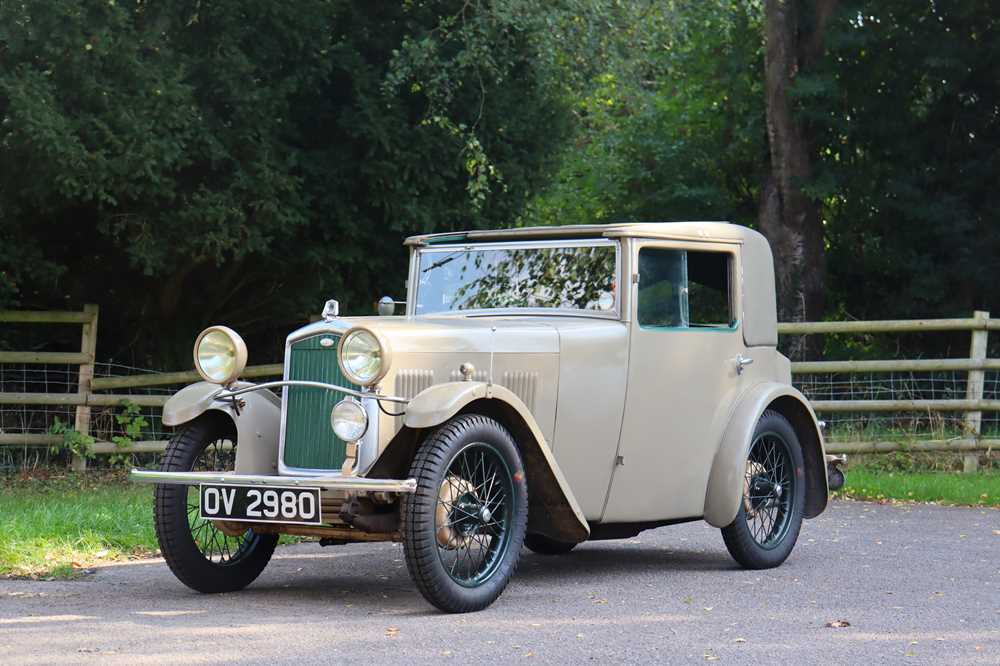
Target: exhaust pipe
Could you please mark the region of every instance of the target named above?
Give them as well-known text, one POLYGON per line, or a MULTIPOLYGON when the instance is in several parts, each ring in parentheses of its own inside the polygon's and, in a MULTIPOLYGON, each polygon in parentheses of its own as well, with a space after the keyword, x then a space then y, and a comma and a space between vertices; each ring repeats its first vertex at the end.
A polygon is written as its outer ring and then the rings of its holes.
POLYGON ((846 464, 847 459, 847 455, 826 455, 828 484, 829 490, 834 491, 840 490, 845 485, 845 474, 840 468, 841 465, 846 464))

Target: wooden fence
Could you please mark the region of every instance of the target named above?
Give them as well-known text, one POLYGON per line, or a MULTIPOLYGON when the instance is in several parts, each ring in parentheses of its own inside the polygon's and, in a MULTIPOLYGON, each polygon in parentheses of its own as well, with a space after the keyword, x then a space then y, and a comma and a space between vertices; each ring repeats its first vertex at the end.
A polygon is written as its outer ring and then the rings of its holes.
MULTIPOLYGON (((987 358, 988 331, 1000 329, 1000 320, 990 320, 988 312, 976 311, 972 318, 909 320, 780 323, 778 329, 782 335, 897 333, 952 331, 969 331, 971 335, 970 353, 967 358, 937 359, 798 362, 791 365, 794 375, 950 371, 968 372, 965 399, 928 400, 812 400, 813 407, 820 414, 846 412, 964 412, 962 435, 954 438, 908 441, 828 441, 827 450, 832 453, 886 452, 900 450, 969 452, 989 450, 1000 446, 1000 439, 982 438, 982 412, 1000 412, 1000 400, 984 400, 985 370, 1000 370, 1000 359, 987 358)), ((76 407, 75 429, 82 434, 90 433, 90 408, 96 406, 115 406, 126 400, 145 407, 162 407, 168 396, 102 392, 178 385, 201 380, 195 371, 144 374, 118 377, 94 378, 94 365, 99 307, 87 304, 81 312, 0 311, 0 323, 67 324, 82 325, 80 352, 32 352, 0 351, 0 363, 47 364, 79 364, 79 383, 76 393, 0 393, 0 405, 70 405, 76 407)), ((47 446, 63 441, 60 436, 45 434, 0 433, 0 446, 47 446)), ((242 376, 248 378, 276 377, 282 374, 281 363, 248 367, 242 376)), ((161 452, 165 441, 134 442, 130 452, 161 452)), ((93 453, 102 454, 123 451, 111 442, 96 442, 93 453)), ((965 466, 967 472, 975 469, 977 456, 967 452, 965 466)), ((76 457, 72 464, 75 469, 84 469, 87 461, 76 457)))

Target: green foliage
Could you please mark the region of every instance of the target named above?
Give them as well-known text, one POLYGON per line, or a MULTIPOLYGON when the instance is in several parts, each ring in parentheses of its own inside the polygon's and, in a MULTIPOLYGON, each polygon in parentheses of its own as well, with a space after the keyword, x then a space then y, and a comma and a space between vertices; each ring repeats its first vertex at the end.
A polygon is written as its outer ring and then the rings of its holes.
POLYGON ((938 314, 968 316, 974 308, 998 310, 999 302, 989 259, 1000 250, 1000 227, 995 223, 1000 201, 996 175, 1000 162, 1000 131, 996 111, 1000 96, 1000 20, 992 3, 973 0, 944 3, 896 1, 876 2, 846 2, 828 37, 829 53, 820 70, 797 87, 811 91, 802 108, 820 134, 820 192, 827 204, 830 277, 833 297, 857 318, 887 318, 938 314))
MULTIPOLYGON (((814 174, 801 183, 805 192, 822 203, 828 258, 828 317, 871 319, 969 315, 973 309, 1000 310, 990 257, 1000 252, 1000 227, 995 222, 1000 202, 996 179, 1000 125, 995 121, 1000 89, 999 19, 991 3, 980 0, 937 2, 850 0, 841 3, 825 34, 826 51, 817 63, 797 76, 791 89, 797 112, 814 141, 814 174)), ((522 221, 554 224, 627 220, 725 219, 754 226, 767 164, 761 2, 659 2, 643 29, 654 38, 634 40, 627 57, 592 79, 589 91, 573 104, 581 129, 565 151, 553 184, 533 199, 522 221)), ((968 339, 938 335, 933 338, 910 336, 904 349, 889 349, 881 338, 865 341, 863 353, 874 358, 890 353, 941 352, 968 339)), ((826 338, 827 356, 856 355, 854 338, 826 338)))
MULTIPOLYGON (((276 359, 283 336, 332 296, 342 301, 348 314, 369 313, 378 295, 402 295, 406 254, 399 241, 410 233, 537 223, 557 224, 629 220, 726 219, 753 226, 768 162, 763 73, 762 2, 733 0, 516 0, 373 3, 358 0, 125 2, 21 0, 0 6, 0 307, 65 307, 98 300, 103 312, 99 356, 161 367, 188 367, 188 343, 205 324, 223 320, 247 335, 255 363, 276 359)), ((871 318, 967 315, 973 308, 1000 310, 989 257, 1000 251, 998 168, 1000 65, 997 13, 987 1, 842 0, 826 31, 824 56, 797 76, 790 91, 813 144, 814 174, 800 186, 822 204, 828 254, 829 316, 871 318)), ((836 339, 828 338, 828 354, 847 353, 836 339)), ((865 350, 885 353, 875 340, 865 350)))
POLYGON ((591 91, 575 105, 584 130, 567 150, 554 185, 534 201, 524 220, 555 224, 629 220, 656 221, 691 219, 728 219, 747 224, 756 217, 756 200, 764 168, 760 158, 765 154, 761 74, 762 44, 759 10, 756 4, 724 0, 696 3, 670 2, 648 7, 643 18, 643 38, 624 37, 632 43, 625 58, 594 79, 591 91))
POLYGON ((334 295, 353 313, 367 313, 377 295, 402 292, 406 255, 400 243, 408 233, 509 224, 516 217, 528 195, 537 189, 569 127, 562 91, 550 85, 557 73, 543 70, 560 54, 545 31, 546 14, 564 21, 574 3, 548 9, 540 2, 396 4, 310 0, 288 4, 253 1, 148 3, 30 0, 0 4, 0 240, 0 305, 51 306, 99 300, 104 319, 117 325, 101 332, 102 356, 129 354, 139 364, 165 349, 178 350, 175 358, 157 358, 157 365, 185 367, 187 342, 208 322, 223 320, 246 332, 254 348, 280 354, 275 340, 334 295))
POLYGON ((109 462, 112 466, 126 464, 130 459, 130 455, 123 450, 128 449, 141 437, 143 429, 149 427, 149 423, 142 415, 140 406, 129 400, 123 400, 120 404, 122 411, 115 415, 115 421, 121 429, 121 434, 112 435, 111 439, 119 452, 109 456, 109 462))
POLYGON ((79 432, 67 422, 62 421, 59 417, 55 417, 54 421, 49 430, 50 434, 59 435, 63 438, 60 443, 50 446, 50 452, 57 453, 66 452, 73 456, 84 458, 90 458, 94 456, 92 449, 95 442, 94 438, 79 432))

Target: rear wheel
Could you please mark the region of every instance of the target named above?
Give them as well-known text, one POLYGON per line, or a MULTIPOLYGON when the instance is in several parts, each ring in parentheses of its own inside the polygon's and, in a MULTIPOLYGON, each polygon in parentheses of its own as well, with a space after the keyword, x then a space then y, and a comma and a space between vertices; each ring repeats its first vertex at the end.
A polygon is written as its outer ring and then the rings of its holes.
POLYGON ((538 554, 545 555, 561 555, 569 552, 578 544, 574 543, 558 541, 539 534, 529 534, 525 536, 524 545, 530 550, 538 554))
POLYGON ((446 612, 467 612, 481 610, 496 600, 505 588, 516 567, 526 528, 528 506, 527 487, 521 457, 510 433, 495 420, 481 415, 467 414, 452 419, 422 442, 409 472, 417 481, 417 491, 403 498, 402 515, 404 551, 408 569, 419 590, 431 604, 446 612))
MULTIPOLYGON (((154 512, 156 532, 162 554, 174 575, 187 586, 204 593, 230 592, 242 589, 255 580, 266 566, 274 551, 279 536, 257 534, 251 529, 236 533, 225 533, 213 522, 200 518, 198 486, 156 484, 154 492, 154 512)), ((167 447, 161 469, 165 471, 232 471, 235 465, 236 435, 232 422, 223 414, 207 413, 195 420, 172 438, 167 447)))
POLYGON ((733 523, 722 529, 724 541, 732 557, 742 566, 752 569, 775 568, 787 558, 795 544, 801 527, 804 501, 803 455, 797 435, 788 420, 779 413, 768 410, 761 417, 755 429, 754 436, 746 463, 743 494, 738 513, 733 523))

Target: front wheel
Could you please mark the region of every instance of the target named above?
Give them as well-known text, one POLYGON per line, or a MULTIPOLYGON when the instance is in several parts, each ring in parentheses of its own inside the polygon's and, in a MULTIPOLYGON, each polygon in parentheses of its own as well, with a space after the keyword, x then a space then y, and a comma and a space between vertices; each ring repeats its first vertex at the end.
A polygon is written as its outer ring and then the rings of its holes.
MULTIPOLYGON (((277 535, 256 534, 251 528, 239 533, 221 531, 216 523, 200 518, 198 486, 158 484, 155 488, 154 516, 156 532, 162 554, 171 570, 179 580, 192 589, 205 593, 231 592, 244 588, 256 579, 270 560, 278 539, 277 535)), ((171 439, 164 455, 162 471, 232 471, 235 463, 236 435, 232 422, 223 414, 207 413, 196 419, 171 439)))
POLYGON ((481 415, 467 414, 452 419, 427 438, 420 446, 411 466, 410 475, 417 480, 417 492, 404 497, 402 508, 402 528, 405 557, 410 574, 420 591, 429 602, 442 611, 455 613, 481 610, 496 600, 505 588, 516 567, 526 528, 528 508, 527 486, 521 457, 510 433, 499 422, 481 415))
POLYGON ((723 539, 732 557, 741 565, 751 570, 777 567, 788 557, 797 539, 802 522, 805 491, 803 473, 803 455, 797 435, 788 420, 780 413, 768 410, 764 412, 756 426, 746 464, 743 495, 737 515, 733 523, 722 529, 723 539))

